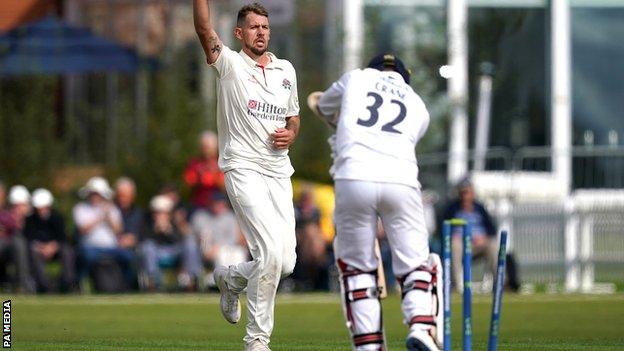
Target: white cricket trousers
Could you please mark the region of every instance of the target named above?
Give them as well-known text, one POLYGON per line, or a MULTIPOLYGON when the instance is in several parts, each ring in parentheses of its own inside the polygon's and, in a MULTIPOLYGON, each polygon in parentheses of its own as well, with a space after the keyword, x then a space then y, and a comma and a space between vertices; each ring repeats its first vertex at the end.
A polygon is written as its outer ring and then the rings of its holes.
POLYGON ((295 225, 291 178, 278 178, 267 176, 252 170, 238 169, 225 172, 225 184, 228 195, 247 243, 253 260, 230 267, 226 280, 229 288, 240 294, 247 287, 247 311, 248 319, 244 341, 248 343, 256 339, 269 343, 274 323, 274 303, 279 280, 293 272, 296 260, 295 246, 296 248, 295 225))
POLYGON ((387 183, 351 180, 336 180, 335 185, 336 198, 335 203, 335 219, 337 230, 337 234, 334 241, 335 256, 347 264, 362 271, 373 271, 377 269, 378 262, 374 252, 374 242, 376 235, 378 218, 380 218, 391 248, 392 256, 392 266, 395 276, 401 276, 407 274, 427 261, 429 254, 428 235, 425 224, 420 190, 406 185, 387 183))
MULTIPOLYGON (((343 310, 352 338, 353 351, 377 351, 383 349, 383 332, 380 301, 374 296, 361 296, 361 291, 377 290, 377 283, 374 275, 370 273, 377 269, 378 260, 375 255, 374 242, 376 237, 378 218, 380 218, 391 248, 393 273, 399 278, 412 284, 419 279, 430 281, 430 274, 419 272, 418 268, 426 264, 429 256, 428 236, 425 225, 420 189, 399 184, 352 180, 335 180, 335 219, 337 232, 334 242, 335 255, 341 268, 342 298, 343 310)), ((423 316, 431 319, 432 299, 428 292, 415 291, 403 295, 401 306, 405 322, 411 328, 423 328, 414 322, 423 316)))

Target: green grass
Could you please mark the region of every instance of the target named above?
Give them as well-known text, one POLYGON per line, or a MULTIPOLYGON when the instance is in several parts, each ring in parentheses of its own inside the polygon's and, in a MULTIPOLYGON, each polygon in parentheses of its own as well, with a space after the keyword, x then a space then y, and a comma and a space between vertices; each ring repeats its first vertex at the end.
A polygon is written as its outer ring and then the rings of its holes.
MULTIPOLYGON (((244 321, 234 326, 227 324, 220 316, 216 294, 202 295, 55 296, 44 297, 22 296, 13 297, 13 350, 241 350, 244 332, 244 321)), ((624 350, 624 295, 593 296, 540 294, 529 296, 504 295, 499 350, 624 350)), ((279 296, 276 312, 276 325, 272 341, 272 349, 277 351, 306 350, 350 350, 349 341, 337 295, 329 294, 279 296)), ((389 350, 402 350, 406 329, 401 323, 398 297, 392 297, 384 301, 384 314, 389 350)), ((473 307, 474 315, 473 350, 485 350, 490 310, 490 297, 476 295, 473 307)), ((454 304, 453 333, 454 350, 460 349, 461 335, 460 321, 461 311, 459 298, 455 296, 454 304)))

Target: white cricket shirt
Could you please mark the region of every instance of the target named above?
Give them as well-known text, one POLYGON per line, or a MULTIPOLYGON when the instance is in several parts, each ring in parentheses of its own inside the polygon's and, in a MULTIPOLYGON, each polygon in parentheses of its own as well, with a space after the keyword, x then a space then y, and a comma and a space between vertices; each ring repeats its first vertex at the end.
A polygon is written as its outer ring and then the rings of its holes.
POLYGON ((393 71, 382 71, 368 68, 351 71, 345 74, 328 89, 320 98, 318 107, 320 112, 326 116, 338 115, 336 134, 332 144, 334 163, 330 171, 334 179, 344 179, 396 183, 419 188, 418 169, 415 152, 415 146, 429 126, 429 115, 423 101, 403 79, 400 74, 393 71))
POLYGON ((212 65, 217 70, 218 82, 217 124, 220 154, 219 159, 219 166, 223 173, 235 168, 250 169, 272 177, 290 177, 294 171, 288 156, 288 150, 278 150, 273 147, 270 135, 278 128, 284 128, 286 124, 286 117, 298 116, 299 110, 297 91, 296 73, 291 63, 286 60, 279 59, 271 53, 267 53, 272 61, 264 68, 242 51, 237 53, 225 46, 218 58, 212 65))

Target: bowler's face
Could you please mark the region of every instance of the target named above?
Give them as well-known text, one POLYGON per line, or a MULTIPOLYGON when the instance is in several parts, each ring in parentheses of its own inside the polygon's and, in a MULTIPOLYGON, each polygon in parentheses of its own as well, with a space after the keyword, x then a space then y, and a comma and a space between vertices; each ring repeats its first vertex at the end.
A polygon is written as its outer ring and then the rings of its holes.
POLYGON ((237 27, 235 32, 236 36, 242 43, 243 47, 247 49, 257 56, 260 56, 266 52, 270 38, 270 30, 268 18, 251 12, 247 14, 244 23, 241 27, 237 27))

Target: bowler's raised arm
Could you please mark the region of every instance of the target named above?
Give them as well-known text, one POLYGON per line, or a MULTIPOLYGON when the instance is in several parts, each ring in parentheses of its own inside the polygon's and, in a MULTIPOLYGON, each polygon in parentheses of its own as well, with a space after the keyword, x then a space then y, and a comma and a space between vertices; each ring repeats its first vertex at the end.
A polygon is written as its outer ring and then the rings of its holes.
POLYGON ((210 8, 209 4, 210 0, 193 0, 193 5, 194 23, 195 29, 207 58, 207 62, 210 64, 214 63, 218 58, 223 48, 223 44, 214 29, 210 19, 210 8))

